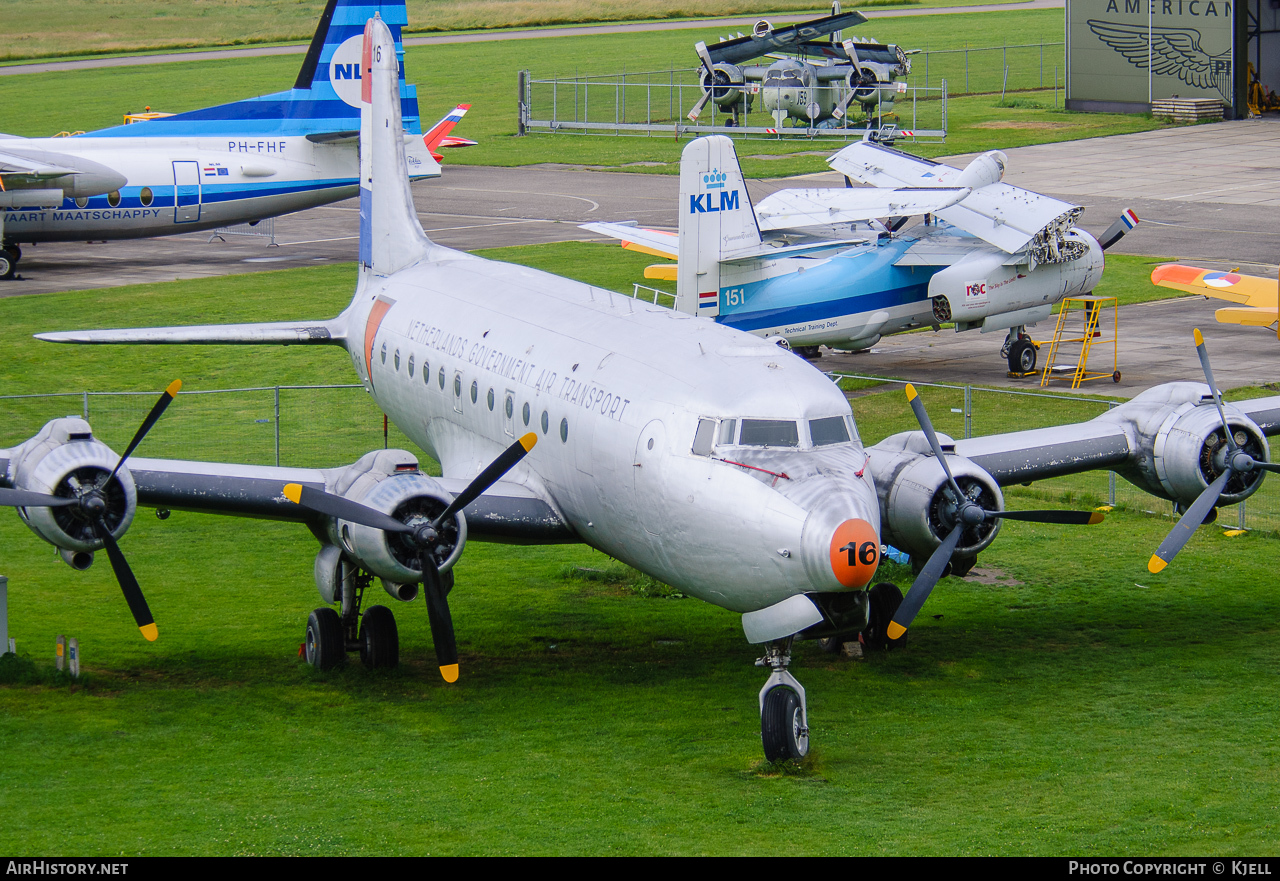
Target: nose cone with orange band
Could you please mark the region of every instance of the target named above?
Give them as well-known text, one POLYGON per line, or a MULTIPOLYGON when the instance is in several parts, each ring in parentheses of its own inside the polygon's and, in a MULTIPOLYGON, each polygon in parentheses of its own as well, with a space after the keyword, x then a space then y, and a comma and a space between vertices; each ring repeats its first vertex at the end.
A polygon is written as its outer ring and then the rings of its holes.
POLYGON ((806 519, 802 539, 805 569, 814 591, 860 590, 872 581, 880 561, 880 543, 877 510, 863 511, 849 510, 857 506, 835 503, 812 510, 806 519))

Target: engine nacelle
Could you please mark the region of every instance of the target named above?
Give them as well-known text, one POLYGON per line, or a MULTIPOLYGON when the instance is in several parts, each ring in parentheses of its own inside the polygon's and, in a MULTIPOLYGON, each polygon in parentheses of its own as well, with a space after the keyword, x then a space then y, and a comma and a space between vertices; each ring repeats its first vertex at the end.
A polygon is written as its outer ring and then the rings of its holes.
MULTIPOLYGON (((927 440, 921 432, 907 432, 891 436, 870 451, 882 513, 882 534, 885 541, 919 560, 927 559, 942 542, 954 526, 954 505, 942 466, 932 454, 927 440)), ((1004 510, 1003 496, 998 484, 990 474, 969 459, 948 454, 948 465, 962 491, 986 510, 1004 510)), ((994 540, 1000 529, 1000 520, 989 520, 963 533, 952 560, 972 560, 994 540)), ((950 437, 938 434, 945 453, 955 443, 950 437)))
POLYGON ((717 63, 713 67, 710 75, 704 67, 700 77, 700 83, 704 92, 710 91, 714 102, 718 107, 733 108, 743 102, 746 91, 744 87, 745 79, 743 72, 738 66, 727 63, 717 63), (714 78, 714 83, 709 82, 710 78, 714 78))
MULTIPOLYGON (((17 489, 73 499, 95 486, 106 504, 102 516, 112 536, 118 540, 131 525, 137 506, 136 486, 127 468, 122 466, 110 482, 99 488, 119 462, 119 455, 94 438, 87 422, 74 416, 48 422, 36 436, 17 448, 10 466, 11 479, 17 489)), ((93 520, 79 505, 19 508, 18 514, 32 531, 61 550, 89 554, 104 547, 94 531, 93 520)))
MULTIPOLYGON (((381 458, 410 455, 399 451, 379 451, 366 457, 354 468, 358 475, 348 486, 337 488, 344 497, 379 511, 412 526, 422 525, 438 516, 452 501, 452 496, 434 479, 415 471, 397 471, 395 463, 388 467, 379 467, 381 458)), ((336 518, 328 525, 331 540, 366 569, 394 586, 386 589, 394 596, 404 600, 402 585, 413 585, 423 581, 418 549, 406 535, 391 533, 336 518)), ((460 557, 467 538, 466 520, 459 512, 450 520, 440 525, 438 541, 431 552, 441 572, 448 571, 460 557)))
MULTIPOLYGON (((1185 404, 1171 411, 1155 435, 1146 475, 1158 483, 1157 493, 1186 506, 1202 493, 1205 488, 1223 473, 1228 446, 1216 407, 1185 404)), ((1255 422, 1227 406, 1227 423, 1237 444, 1257 461, 1270 461, 1269 446, 1265 435, 1255 422)), ((1264 474, 1260 469, 1245 473, 1233 473, 1218 501, 1220 505, 1235 504, 1249 497, 1260 487, 1264 474)))
POLYGON ((1026 310, 1051 308, 1065 296, 1088 293, 1095 287, 1102 275, 1103 253, 1096 240, 1086 232, 1073 228, 1065 239, 1079 258, 1066 262, 1042 262, 1034 267, 1006 265, 1008 254, 977 249, 960 260, 934 274, 929 283, 929 296, 934 299, 934 315, 945 314, 962 330, 982 325, 991 330, 1040 320, 1026 317, 1026 310), (1000 324, 997 318, 1010 313, 1025 313, 1008 324, 1000 324), (939 303, 937 298, 945 298, 946 307, 939 303))

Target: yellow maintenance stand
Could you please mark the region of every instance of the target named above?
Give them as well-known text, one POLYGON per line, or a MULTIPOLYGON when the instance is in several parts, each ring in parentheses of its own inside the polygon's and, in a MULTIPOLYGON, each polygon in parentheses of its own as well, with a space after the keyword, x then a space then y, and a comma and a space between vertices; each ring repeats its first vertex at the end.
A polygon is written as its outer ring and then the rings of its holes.
POLYGON ((1114 297, 1083 296, 1063 299, 1041 379, 1041 387, 1046 387, 1051 379, 1070 379, 1072 389, 1077 389, 1084 381, 1108 377, 1118 384, 1122 376, 1118 368, 1118 299, 1114 297), (1112 347, 1112 372, 1088 372, 1088 366, 1091 349, 1099 345, 1112 347), (1063 354, 1062 345, 1081 343, 1077 365, 1073 368, 1065 366, 1054 369, 1055 360, 1063 354), (1083 333, 1081 337, 1066 337, 1074 308, 1076 318, 1083 318, 1083 333), (1109 339, 1103 337, 1102 327, 1111 323, 1112 334, 1109 339), (1103 312, 1108 309, 1112 312, 1111 321, 1102 321, 1103 312))

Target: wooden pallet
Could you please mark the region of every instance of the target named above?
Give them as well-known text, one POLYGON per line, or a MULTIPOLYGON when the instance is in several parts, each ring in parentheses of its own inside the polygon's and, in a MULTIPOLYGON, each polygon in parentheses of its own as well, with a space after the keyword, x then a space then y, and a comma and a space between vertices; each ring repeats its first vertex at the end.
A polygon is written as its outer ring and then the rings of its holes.
POLYGON ((1209 98, 1173 98, 1153 101, 1151 107, 1152 116, 1172 118, 1176 122, 1186 123, 1190 122, 1219 121, 1223 119, 1224 105, 1219 99, 1209 98))

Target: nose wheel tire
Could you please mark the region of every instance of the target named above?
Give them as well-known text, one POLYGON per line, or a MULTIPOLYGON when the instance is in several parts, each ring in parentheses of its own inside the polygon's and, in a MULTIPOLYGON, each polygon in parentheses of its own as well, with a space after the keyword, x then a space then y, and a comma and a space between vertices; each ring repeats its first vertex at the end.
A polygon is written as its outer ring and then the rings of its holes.
POLYGON ((370 669, 389 669, 398 666, 398 632, 393 613, 386 606, 376 605, 367 609, 362 616, 359 637, 361 662, 370 669))
POLYGON ((306 629, 305 656, 308 663, 318 670, 330 670, 345 662, 345 643, 341 619, 337 612, 331 608, 325 607, 316 609, 309 617, 306 629))
POLYGON ((1029 338, 1021 337, 1014 341, 1010 346, 1008 356, 1008 367, 1010 372, 1023 374, 1032 372, 1036 369, 1037 351, 1033 342, 1029 338))
POLYGON ((766 694, 761 717, 762 742, 766 759, 771 762, 802 758, 808 754, 809 740, 799 697, 789 688, 775 687, 766 694))
POLYGON ((14 250, 6 249, 0 249, 0 280, 9 280, 14 278, 19 258, 18 254, 14 250))

